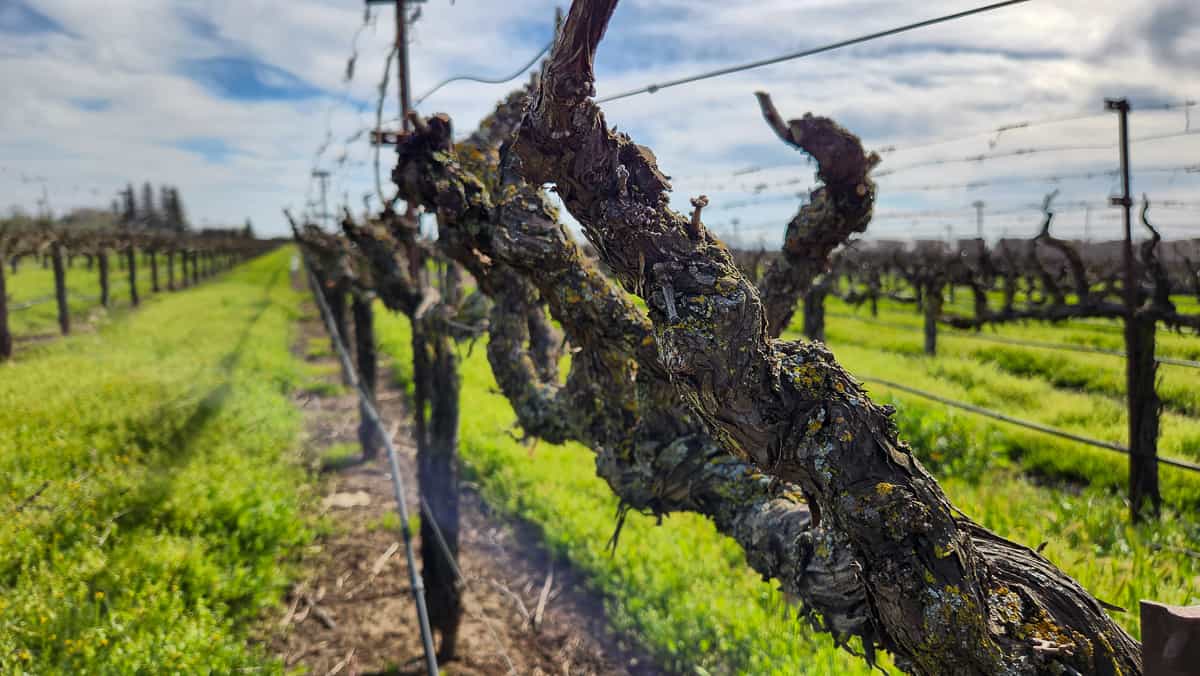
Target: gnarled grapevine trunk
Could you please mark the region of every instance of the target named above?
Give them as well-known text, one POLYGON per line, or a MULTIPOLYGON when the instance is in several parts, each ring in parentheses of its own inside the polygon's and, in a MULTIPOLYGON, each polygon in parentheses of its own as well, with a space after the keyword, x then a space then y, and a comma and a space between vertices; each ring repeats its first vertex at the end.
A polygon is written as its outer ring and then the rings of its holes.
MULTIPOLYGON (((442 116, 416 121, 419 132, 402 142, 395 174, 404 194, 437 210, 441 247, 471 271, 483 291, 494 298, 488 347, 489 361, 525 432, 556 443, 575 438, 597 451, 597 470, 627 507, 659 514, 682 510, 703 513, 742 545, 752 566, 819 614, 825 628, 841 636, 860 634, 869 649, 876 645, 865 612, 866 600, 845 546, 832 534, 812 527, 811 514, 792 485, 770 482, 753 468, 731 456, 706 434, 703 425, 680 401, 658 361, 648 322, 626 297, 586 257, 562 227, 541 194, 498 166, 494 148, 518 122, 523 93, 508 98, 461 149, 456 162, 448 119, 442 116), (538 366, 539 339, 531 334, 528 318, 542 312, 540 302, 546 302, 573 346, 571 370, 564 386, 538 366), (501 184, 500 174, 518 182, 501 184)), ((378 233, 356 228, 348 230, 371 259, 376 279, 395 279, 399 258, 384 253, 378 233)))
POLYGON ((514 147, 530 183, 552 182, 602 257, 629 289, 646 299, 660 359, 679 392, 731 453, 753 462, 765 472, 801 486, 825 524, 845 538, 861 569, 871 616, 903 667, 924 674, 1044 673, 1067 669, 1096 674, 1140 673, 1139 646, 1105 614, 1100 605, 1075 582, 1031 550, 1001 539, 956 513, 938 485, 897 438, 890 409, 875 404, 821 345, 771 340, 759 292, 739 273, 727 249, 707 232, 701 222, 670 211, 666 193, 670 186, 648 150, 609 130, 592 96, 594 54, 616 4, 616 0, 576 0, 548 61, 514 147))
MULTIPOLYGON (((366 294, 357 292, 352 295, 352 311, 354 330, 356 364, 359 382, 373 405, 376 401, 377 385, 377 355, 372 298, 366 294)), ((369 460, 376 458, 383 443, 377 427, 371 420, 366 410, 366 403, 360 400, 360 420, 358 428, 358 436, 364 459, 369 460)))

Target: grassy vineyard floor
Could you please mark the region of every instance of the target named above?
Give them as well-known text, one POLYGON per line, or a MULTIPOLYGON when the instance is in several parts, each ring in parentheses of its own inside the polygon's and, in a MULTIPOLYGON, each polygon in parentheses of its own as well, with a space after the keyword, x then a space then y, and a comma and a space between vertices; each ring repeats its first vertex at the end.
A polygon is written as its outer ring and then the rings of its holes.
MULTIPOLYGON (((421 643, 398 526, 392 484, 385 457, 363 463, 356 435, 357 395, 341 385, 340 373, 314 304, 307 303, 301 331, 303 357, 324 379, 307 384, 295 402, 304 414, 306 455, 322 465, 320 510, 326 527, 315 545, 306 549, 297 584, 288 591, 286 605, 264 618, 262 629, 270 649, 290 671, 325 675, 340 667, 346 674, 424 675, 421 643)), ((648 676, 657 672, 651 660, 608 630, 601 600, 582 583, 580 573, 563 560, 549 557, 529 525, 496 515, 468 484, 460 495, 459 567, 468 582, 463 593, 464 613, 457 643, 457 659, 439 664, 444 676, 487 676, 511 673, 533 676, 568 674, 579 676, 648 676)), ((380 414, 394 434, 401 474, 409 481, 407 495, 413 520, 418 519, 415 452, 408 423, 411 417, 402 391, 384 378, 378 400, 380 414)))
MULTIPOLYGON (((1008 374, 1041 378, 1060 388, 1079 390, 1119 400, 1124 398, 1124 360, 1120 356, 1075 353, 1067 351, 999 344, 977 339, 974 332, 953 330, 942 327, 939 331, 938 357, 963 357, 991 363, 1008 374)), ((829 303, 831 315, 827 322, 827 338, 832 343, 846 343, 911 356, 923 355, 922 319, 909 308, 890 308, 884 305, 876 321, 863 308, 856 312, 834 298, 829 303)), ((978 335, 1081 345, 1123 351, 1122 334, 1105 331, 1100 334, 1072 329, 1069 324, 1060 327, 1031 324, 1027 326, 1004 326, 986 329, 978 335)), ((1160 365, 1158 393, 1168 410, 1190 416, 1200 416, 1200 389, 1194 385, 1200 377, 1200 370, 1172 365, 1160 365)), ((1200 348, 1200 340, 1193 336, 1179 336, 1163 330, 1158 339, 1160 346, 1169 341, 1177 344, 1176 354, 1159 348, 1159 356, 1192 355, 1192 348, 1200 348)))
MULTIPOLYGON (((660 663, 683 673, 818 674, 870 673, 863 662, 836 649, 829 638, 798 624, 785 598, 747 569, 741 552, 706 521, 691 515, 674 515, 658 527, 652 519, 632 514, 623 528, 616 554, 610 557, 605 546, 613 530, 617 500, 595 473, 592 453, 579 445, 523 447, 510 435, 515 419, 506 401, 498 392, 480 345, 464 361, 462 454, 490 502, 539 524, 548 545, 590 573, 592 583, 610 597, 610 615, 619 628, 642 637, 660 663)), ((1142 597, 1177 604, 1200 603, 1200 561, 1188 552, 1200 538, 1200 523, 1169 513, 1159 525, 1129 527, 1121 496, 1102 487, 1038 485, 1021 475, 1003 451, 1012 441, 998 429, 978 426, 972 418, 904 400, 898 418, 905 436, 942 482, 957 506, 1005 536, 1033 546, 1046 542, 1045 554, 1106 601, 1134 609, 1142 597)), ((408 328, 403 318, 381 316, 381 342, 399 365, 408 364, 408 328)), ((1137 611, 1115 615, 1130 631, 1138 632, 1137 611)))
MULTIPOLYGON (((826 334, 837 357, 856 375, 881 377, 947 397, 968 402, 1096 438, 1121 443, 1126 443, 1126 415, 1122 399, 1107 394, 1064 387, 1048 376, 1056 362, 1070 369, 1073 362, 1086 372, 1090 361, 1121 364, 1119 359, 1102 355, 1078 355, 1021 347, 1003 348, 1013 359, 1042 364, 1046 370, 1033 369, 1028 372, 1013 368, 1011 363, 987 359, 981 352, 995 351, 995 346, 953 338, 942 340, 939 355, 931 359, 920 354, 920 334, 868 324, 852 319, 831 317, 826 334)), ((1007 457, 1020 458, 1022 467, 1052 477, 1065 478, 1120 489, 1127 484, 1128 458, 1107 450, 1092 448, 977 417, 967 417, 962 424, 999 440, 995 448, 1007 457)), ((1200 418, 1168 412, 1163 415, 1159 449, 1162 456, 1193 460, 1200 458, 1200 418)), ((1181 508, 1200 506, 1200 475, 1169 467, 1161 467, 1164 498, 1181 508)), ((1177 378, 1167 382, 1185 390, 1189 400, 1200 396, 1196 381, 1183 378, 1196 370, 1163 366, 1161 371, 1177 378)), ((1065 343, 1070 331, 1055 335, 1053 327, 1030 325, 1024 337, 1065 343)), ((928 405, 916 396, 873 385, 874 391, 888 393, 904 407, 928 405)), ((891 322, 897 317, 880 312, 880 318, 891 322)), ((905 320, 916 321, 910 310, 905 320)), ((794 327, 788 337, 799 336, 794 327)))
POLYGON ((49 344, 32 357, 0 369, 0 590, 0 673, 226 673, 267 664, 265 654, 247 647, 245 629, 265 604, 275 602, 287 580, 289 558, 313 533, 301 514, 310 486, 296 453, 299 417, 286 393, 304 382, 305 368, 288 352, 300 299, 287 283, 290 252, 279 250, 199 287, 164 298, 94 332, 49 344))

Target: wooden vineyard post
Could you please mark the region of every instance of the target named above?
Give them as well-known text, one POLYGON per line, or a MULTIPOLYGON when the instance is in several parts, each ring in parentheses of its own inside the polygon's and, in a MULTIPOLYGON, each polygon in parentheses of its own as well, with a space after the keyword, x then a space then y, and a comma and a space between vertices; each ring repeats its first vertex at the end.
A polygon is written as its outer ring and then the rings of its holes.
POLYGON ((136 249, 132 242, 127 245, 126 252, 126 263, 127 263, 131 305, 136 308, 139 304, 139 298, 137 286, 137 270, 136 249))
POLYGON ((5 267, 0 260, 0 362, 10 358, 12 354, 13 343, 9 325, 9 318, 7 298, 7 284, 5 267))
POLYGON ((100 290, 100 302, 101 306, 107 308, 110 303, 109 274, 109 263, 108 250, 101 246, 96 253, 97 259, 100 290))
POLYGON ((1170 606, 1148 601, 1141 601, 1141 615, 1143 662, 1144 673, 1150 676, 1200 676, 1200 606, 1180 607, 1170 606))
POLYGON ((191 285, 195 286, 199 281, 199 271, 198 267, 199 253, 197 250, 192 250, 190 254, 191 262, 191 285))
POLYGON ((55 284, 55 293, 56 297, 60 332, 64 335, 70 334, 70 323, 69 310, 65 280, 65 270, 63 256, 64 245, 57 240, 52 243, 50 257, 53 269, 55 284))
MULTIPOLYGON (((322 289, 334 323, 340 336, 349 336, 346 313, 346 289, 335 282, 324 283, 322 289)), ((348 386, 352 384, 351 376, 343 366, 342 371, 342 380, 344 385, 348 386)), ((331 349, 336 353, 336 340, 331 337, 331 349)))
POLYGON ((152 293, 157 293, 160 291, 158 269, 158 258, 157 251, 152 249, 147 252, 150 264, 151 278, 151 289, 152 293))
POLYGON ((1159 516, 1161 504, 1158 476, 1157 447, 1160 406, 1155 389, 1156 363, 1154 354, 1157 319, 1153 316, 1139 316, 1140 290, 1133 250, 1131 212, 1132 207, 1128 126, 1129 104, 1126 99, 1106 100, 1106 108, 1118 113, 1122 188, 1122 195, 1112 198, 1112 205, 1123 207, 1124 239, 1122 249, 1123 274, 1124 330, 1126 353, 1126 389, 1128 412, 1128 438, 1130 457, 1129 494, 1131 517, 1135 523, 1142 520, 1148 505, 1153 516, 1159 516))
POLYGON ((927 284, 924 294, 924 303, 922 307, 924 315, 924 354, 935 357, 937 349, 937 323, 941 314, 943 301, 943 290, 935 273, 927 284))
POLYGON ((826 280, 820 280, 807 290, 803 296, 803 323, 804 333, 807 338, 814 341, 825 342, 825 309, 824 304, 827 293, 826 280))
POLYGON ((166 252, 167 276, 167 287, 168 291, 176 291, 176 286, 175 277, 174 256, 175 252, 173 248, 168 248, 166 252))
MULTIPOLYGON (((355 349, 359 381, 371 404, 376 404, 377 380, 377 349, 374 330, 372 297, 364 293, 354 293, 352 299, 352 312, 354 323, 355 349)), ((364 401, 360 400, 360 421, 358 429, 358 436, 365 461, 376 458, 383 443, 379 435, 377 427, 371 420, 364 401)))

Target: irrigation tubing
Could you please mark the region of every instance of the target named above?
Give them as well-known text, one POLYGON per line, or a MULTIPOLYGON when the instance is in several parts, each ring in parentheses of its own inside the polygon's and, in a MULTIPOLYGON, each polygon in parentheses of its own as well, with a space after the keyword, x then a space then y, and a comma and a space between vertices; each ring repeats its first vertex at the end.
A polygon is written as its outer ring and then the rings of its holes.
MULTIPOLYGON (((1125 358, 1128 356, 1125 351, 1084 345, 1077 345, 1011 338, 1002 336, 951 332, 944 335, 955 338, 1055 350, 1108 355, 1125 358)), ((889 322, 847 313, 827 313, 830 317, 849 319, 903 330, 920 331, 920 327, 894 322, 889 322)), ((1200 369, 1200 361, 1179 358, 1155 356, 1155 361, 1162 364, 1200 369)))
POLYGON ((396 450, 390 435, 386 432, 376 409, 363 388, 345 347, 342 336, 333 321, 330 310, 306 256, 303 258, 310 288, 319 308, 321 316, 337 350, 343 368, 357 393, 368 417, 380 432, 387 452, 402 536, 405 548, 411 588, 416 607, 428 676, 438 676, 439 672, 426 603, 423 579, 417 571, 404 486, 399 469, 396 450))
MULTIPOLYGON (((1118 444, 1091 438, 1041 424, 1012 417, 1002 413, 963 402, 942 397, 938 395, 880 378, 856 376, 861 380, 886 386, 951 407, 960 409, 1011 424, 1083 444, 1113 451, 1126 455, 1130 455, 1129 449, 1118 444)), ((1195 472, 1200 472, 1200 464, 1156 456, 1155 460, 1159 463, 1195 472)))

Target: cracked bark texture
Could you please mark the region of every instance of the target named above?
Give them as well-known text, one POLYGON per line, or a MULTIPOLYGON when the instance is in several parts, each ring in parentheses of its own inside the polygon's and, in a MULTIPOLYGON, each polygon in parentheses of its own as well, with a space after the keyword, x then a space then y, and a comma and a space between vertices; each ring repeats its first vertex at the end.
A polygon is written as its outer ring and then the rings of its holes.
POLYGON ((514 146, 530 184, 552 182, 598 252, 625 285, 646 300, 661 361, 676 387, 725 448, 769 474, 801 486, 822 522, 845 537, 861 569, 871 615, 904 669, 927 674, 1069 673, 1140 674, 1139 646, 1105 614, 1097 600, 1034 551, 998 537, 957 513, 936 482, 898 439, 890 408, 877 406, 821 344, 773 341, 758 292, 738 271, 728 250, 700 224, 670 210, 666 193, 670 187, 650 151, 609 130, 594 101, 594 56, 617 0, 576 0, 543 71, 514 146))
POLYGON ((452 149, 449 119, 441 115, 416 122, 417 132, 399 145, 400 162, 394 174, 403 194, 437 212, 442 247, 466 267, 495 302, 490 320, 489 361, 526 434, 556 442, 575 439, 596 450, 598 471, 628 508, 658 514, 687 510, 704 514, 743 547, 749 563, 766 578, 779 579, 784 591, 805 602, 812 620, 841 639, 860 634, 869 651, 877 644, 866 618, 866 600, 845 546, 833 532, 813 528, 811 513, 794 487, 774 481, 728 453, 704 431, 703 423, 682 404, 659 361, 650 324, 626 295, 606 278, 557 221, 557 215, 540 191, 522 181, 511 166, 502 164, 498 145, 519 122, 526 96, 520 91, 506 99, 470 140, 452 149), (542 302, 562 326, 574 353, 565 385, 545 376, 537 364, 538 339, 530 334, 529 316, 543 311, 542 302))
MULTIPOLYGON (((807 114, 801 118, 784 122, 767 93, 758 92, 757 96, 765 121, 784 142, 810 155, 818 164, 817 178, 824 184, 810 193, 810 199, 787 225, 782 253, 768 268, 757 285, 767 317, 769 335, 777 339, 791 322, 798 300, 811 288, 816 277, 826 271, 830 254, 853 234, 864 232, 872 217, 876 188, 868 174, 880 161, 878 154, 865 152, 858 137, 828 118, 807 114)), ((806 298, 806 310, 811 308, 806 298)), ((824 300, 823 296, 812 301, 824 300)))

